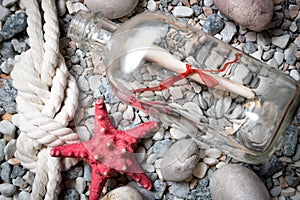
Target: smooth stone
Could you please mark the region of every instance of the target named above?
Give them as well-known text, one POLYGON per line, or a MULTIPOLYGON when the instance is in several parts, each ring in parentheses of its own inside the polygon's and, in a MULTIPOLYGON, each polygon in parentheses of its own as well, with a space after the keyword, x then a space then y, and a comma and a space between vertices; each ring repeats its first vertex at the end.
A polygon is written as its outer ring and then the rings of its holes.
POLYGON ((13 139, 11 140, 7 143, 7 144, 4 149, 5 159, 8 160, 14 157, 14 154, 16 150, 16 141, 17 140, 13 139))
POLYGON ((171 184, 171 190, 173 194, 177 197, 182 198, 186 198, 188 196, 189 190, 189 183, 185 182, 182 182, 178 183, 174 182, 172 183, 171 184))
POLYGON ((18 1, 16 0, 3 0, 2 3, 3 6, 8 7, 12 6, 13 5, 18 1))
POLYGON ((274 54, 274 58, 275 58, 279 66, 280 65, 283 63, 284 58, 284 54, 281 52, 275 52, 274 54))
POLYGON ((290 36, 288 35, 281 35, 283 36, 278 36, 272 37, 272 44, 277 46, 283 49, 286 47, 290 39, 290 36))
POLYGON ((263 183, 257 175, 252 171, 247 168, 240 165, 236 165, 226 165, 215 171, 211 179, 209 188, 210 187, 212 199, 233 200, 241 200, 239 199, 247 200, 251 200, 255 199, 266 200, 270 199, 270 197, 267 189, 263 183))
POLYGON ((290 75, 291 77, 297 81, 299 81, 300 79, 300 75, 299 71, 294 69, 295 70, 291 70, 290 75))
POLYGON ((257 49, 257 47, 255 43, 251 42, 249 42, 247 41, 243 47, 243 51, 247 54, 250 54, 254 53, 257 49))
POLYGON ((261 165, 259 168, 258 174, 262 176, 269 177, 278 172, 282 170, 284 166, 283 162, 278 159, 274 154, 268 161, 262 164, 261 165))
POLYGON ((290 157, 294 155, 295 153, 298 141, 297 140, 298 138, 299 128, 293 125, 291 125, 288 130, 287 130, 285 135, 281 143, 280 147, 282 152, 285 156, 289 156, 290 157))
POLYGON ((154 143, 154 144, 151 148, 153 153, 156 154, 157 157, 160 158, 164 156, 166 156, 164 155, 168 153, 167 152, 174 143, 173 141, 169 139, 165 139, 165 140, 158 141, 154 143))
POLYGON ((290 187, 282 189, 281 194, 281 195, 286 196, 293 196, 296 192, 296 190, 294 188, 290 187))
POLYGON ((96 0, 98 1, 90 0, 84 0, 84 2, 89 9, 94 12, 101 12, 106 18, 111 19, 116 19, 124 16, 129 14, 134 10, 137 5, 139 1, 140 0, 121 0, 123 1, 117 0, 109 0, 111 1, 103 0, 96 0))
POLYGON ((31 194, 28 192, 24 190, 22 190, 19 194, 19 195, 18 199, 21 200, 26 200, 30 199, 31 194))
POLYGON ((155 199, 162 199, 162 198, 167 187, 167 184, 164 182, 158 179, 153 183, 153 185, 155 193, 155 199))
POLYGON ((17 187, 12 184, 7 183, 3 183, 1 184, 0 185, 0 193, 5 196, 8 197, 12 195, 13 195, 17 188, 17 187))
POLYGON ((80 194, 84 193, 86 186, 86 182, 83 177, 77 177, 76 180, 75 186, 75 190, 80 194))
POLYGON ((225 26, 224 27, 220 33, 221 37, 222 35, 222 40, 227 43, 228 43, 232 40, 233 36, 237 33, 236 25, 232 22, 225 22, 225 26))
POLYGON ((215 148, 211 148, 206 150, 205 149, 205 153, 207 157, 211 158, 215 158, 216 159, 220 157, 222 153, 221 151, 215 148))
POLYGON ((268 24, 271 22, 273 14, 274 5, 273 0, 257 0, 251 1, 229 0, 214 0, 214 4, 219 10, 222 13, 229 18, 232 19, 239 24, 251 30, 259 32, 267 28, 268 24))
POLYGON ((7 18, 11 13, 11 11, 7 8, 1 5, 0 6, 0 21, 5 21, 7 18))
POLYGON ((5 162, 1 164, 1 168, 0 175, 2 180, 8 183, 12 182, 11 181, 10 175, 12 171, 12 167, 11 166, 8 162, 5 162))
POLYGON ((117 188, 113 190, 108 193, 103 197, 102 196, 101 200, 142 200, 146 199, 142 196, 142 194, 132 187, 128 186, 123 186, 118 188, 117 188))
POLYGON ((209 169, 209 166, 206 164, 202 162, 198 163, 193 171, 193 175, 200 179, 204 178, 206 174, 208 169, 209 169))
POLYGON ((173 15, 177 17, 190 17, 192 16, 194 12, 192 8, 187 7, 183 6, 176 6, 173 11, 173 15))
POLYGON ((216 14, 213 14, 209 16, 205 19, 203 26, 203 30, 204 32, 209 34, 214 35, 220 31, 221 31, 225 24, 223 20, 220 16, 216 14))
POLYGON ((16 128, 11 122, 7 120, 4 120, 0 122, 0 133, 5 135, 12 139, 15 137, 16 128))
POLYGON ((214 158, 205 158, 204 157, 203 162, 210 166, 213 166, 217 164, 218 162, 218 160, 214 158))
POLYGON ((170 181, 182 181, 186 179, 190 176, 198 161, 199 157, 199 149, 197 144, 191 139, 184 139, 177 142, 168 149, 163 158, 160 167, 161 173, 164 179, 170 181))
POLYGON ((58 16, 61 16, 59 17, 63 16, 66 12, 66 4, 64 0, 57 0, 56 2, 58 14, 58 16))
POLYGON ((170 130, 170 134, 172 138, 179 140, 184 139, 187 137, 187 134, 178 129, 174 128, 171 128, 170 130))
POLYGON ((13 14, 7 17, 7 18, 3 27, 1 31, 1 33, 4 39, 6 40, 11 38, 18 33, 22 32, 26 29, 27 23, 27 15, 23 12, 18 12, 20 13, 13 14))
POLYGON ((4 149, 6 145, 6 140, 4 139, 0 139, 0 162, 2 162, 5 158, 4 149))
POLYGON ((148 1, 147 5, 147 9, 152 12, 158 9, 158 4, 153 0, 149 0, 151 1, 148 1))
POLYGON ((74 200, 79 200, 79 198, 80 198, 78 193, 75 189, 71 188, 71 189, 64 190, 60 195, 60 198, 58 199, 63 200, 71 200, 69 199, 74 200))

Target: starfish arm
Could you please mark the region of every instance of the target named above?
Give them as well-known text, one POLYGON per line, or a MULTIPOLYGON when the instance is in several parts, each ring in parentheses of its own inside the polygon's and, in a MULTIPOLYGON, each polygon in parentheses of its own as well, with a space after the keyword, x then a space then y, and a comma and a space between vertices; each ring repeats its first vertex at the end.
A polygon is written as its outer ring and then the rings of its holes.
POLYGON ((84 144, 82 143, 73 143, 75 144, 70 144, 56 147, 51 149, 50 154, 51 156, 56 157, 68 157, 79 158, 83 158, 87 156, 87 151, 84 144))
POLYGON ((128 135, 135 138, 141 138, 143 137, 148 133, 154 129, 157 128, 158 124, 154 121, 148 121, 150 122, 146 122, 135 127, 129 130, 127 130, 125 131, 127 135, 128 135))
POLYGON ((103 173, 107 173, 108 168, 103 165, 99 164, 94 164, 96 165, 92 165, 92 179, 90 187, 90 193, 89 200, 98 200, 100 197, 103 189, 109 177, 104 175, 103 174, 103 173))
POLYGON ((149 190, 151 190, 152 187, 152 183, 148 176, 144 173, 125 173, 129 176, 136 181, 146 189, 149 190))

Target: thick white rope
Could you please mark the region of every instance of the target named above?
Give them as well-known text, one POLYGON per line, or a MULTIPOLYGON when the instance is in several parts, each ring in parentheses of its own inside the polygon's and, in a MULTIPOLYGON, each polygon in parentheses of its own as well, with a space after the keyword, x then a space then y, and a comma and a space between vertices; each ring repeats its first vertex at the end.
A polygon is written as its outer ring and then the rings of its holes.
POLYGON ((35 179, 33 184, 31 198, 32 200, 47 199, 49 200, 58 199, 61 177, 60 172, 69 168, 75 164, 77 160, 71 159, 62 159, 50 157, 49 148, 79 141, 78 135, 68 128, 66 128, 69 122, 74 116, 77 106, 78 93, 79 93, 75 80, 68 71, 63 57, 59 53, 59 29, 55 4, 55 0, 42 0, 42 8, 44 12, 44 19, 45 23, 42 27, 42 18, 37 0, 24 0, 24 4, 26 8, 27 20, 28 26, 27 30, 29 37, 30 49, 19 57, 12 73, 14 87, 18 90, 18 95, 16 99, 18 112, 13 118, 13 123, 20 128, 21 133, 17 140, 17 150, 15 155, 20 161, 23 166, 36 173, 35 179))

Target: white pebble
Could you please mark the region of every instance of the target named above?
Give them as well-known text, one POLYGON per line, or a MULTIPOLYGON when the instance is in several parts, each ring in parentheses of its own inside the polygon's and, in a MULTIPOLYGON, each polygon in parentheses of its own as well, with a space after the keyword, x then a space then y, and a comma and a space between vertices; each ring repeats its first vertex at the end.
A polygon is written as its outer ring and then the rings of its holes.
POLYGON ((170 134, 172 138, 180 140, 183 139, 187 137, 187 136, 188 135, 183 132, 175 128, 171 128, 170 130, 170 134))
POLYGON ((92 135, 89 130, 88 130, 86 126, 77 126, 76 129, 76 131, 81 141, 86 141, 90 139, 91 139, 92 135))
POLYGON ((205 158, 204 157, 203 162, 209 165, 210 166, 216 165, 218 162, 218 160, 214 158, 205 158))
POLYGON ((4 120, 0 122, 0 133, 5 135, 9 137, 10 138, 14 138, 15 136, 16 127, 10 122, 8 120, 4 120))
POLYGON ((298 70, 293 69, 292 71, 291 69, 290 76, 297 81, 299 81, 300 79, 300 75, 298 70))
POLYGON ((206 156, 212 158, 216 158, 216 159, 220 157, 222 153, 221 151, 215 148, 211 148, 206 150, 205 151, 206 156))
POLYGON ((128 107, 123 114, 123 118, 127 120, 133 120, 135 113, 134 115, 133 108, 130 106, 128 106, 128 107))
POLYGON ((289 41, 290 37, 289 35, 281 35, 283 36, 272 37, 272 44, 273 44, 283 49, 286 47, 289 41))
POLYGON ((158 9, 158 5, 157 4, 154 0, 150 0, 149 2, 148 0, 147 9, 152 12, 158 9))
POLYGON ((173 15, 177 17, 190 17, 192 16, 194 12, 192 8, 187 7, 183 6, 178 6, 176 7, 175 7, 173 11, 173 15))
POLYGON ((86 187, 86 182, 83 177, 77 177, 76 180, 75 187, 76 191, 80 194, 84 193, 84 191, 86 187))
POLYGON ((7 7, 11 6, 17 2, 17 0, 3 0, 2 3, 3 6, 7 7))
POLYGON ((10 10, 6 8, 1 5, 0 6, 0 21, 5 21, 8 16, 10 15, 11 11, 10 10))

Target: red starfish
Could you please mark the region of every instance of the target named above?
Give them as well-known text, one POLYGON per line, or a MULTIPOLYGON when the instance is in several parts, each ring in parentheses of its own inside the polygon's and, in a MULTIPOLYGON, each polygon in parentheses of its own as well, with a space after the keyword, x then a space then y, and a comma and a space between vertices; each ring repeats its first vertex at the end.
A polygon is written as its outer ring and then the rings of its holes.
POLYGON ((153 121, 147 122, 129 130, 123 131, 115 129, 109 118, 103 99, 96 100, 95 111, 95 130, 93 138, 91 140, 83 142, 56 147, 51 150, 51 156, 60 157, 70 157, 82 159, 90 164, 92 168, 92 179, 90 189, 90 200, 98 200, 101 194, 103 188, 108 178, 117 173, 126 174, 138 182, 145 188, 150 191, 152 185, 151 181, 144 172, 140 165, 136 160, 133 153, 138 143, 139 139, 152 130, 157 127, 157 123, 153 121))

